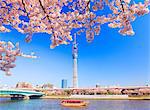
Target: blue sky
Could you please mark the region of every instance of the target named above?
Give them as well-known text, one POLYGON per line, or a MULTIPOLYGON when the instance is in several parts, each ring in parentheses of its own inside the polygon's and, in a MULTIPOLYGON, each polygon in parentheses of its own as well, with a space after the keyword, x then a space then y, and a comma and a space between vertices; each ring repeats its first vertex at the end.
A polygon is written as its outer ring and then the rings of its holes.
MULTIPOLYGON (((118 29, 112 29, 105 25, 102 26, 101 32, 100 36, 95 37, 94 41, 91 43, 86 42, 85 34, 78 36, 79 48, 78 68, 79 86, 82 87, 89 87, 94 86, 98 83, 103 86, 114 85, 143 85, 150 84, 150 63, 149 65, 150 59, 150 45, 149 47, 150 39, 150 14, 137 18, 135 22, 132 23, 135 34, 134 36, 123 36, 118 33, 118 29)), ((20 42, 20 46, 23 52, 29 53, 33 51, 41 58, 35 59, 17 58, 17 68, 12 69, 13 75, 9 77, 5 75, 1 70, 0 73, 0 83, 2 84, 15 85, 17 82, 22 81, 30 82, 35 85, 49 82, 60 88, 62 79, 68 79, 68 86, 72 86, 72 45, 64 45, 57 47, 54 49, 50 49, 49 46, 51 42, 50 40, 50 35, 46 34, 34 34, 33 39, 31 43, 26 43, 24 39, 25 39, 25 35, 17 32, 18 31, 14 30, 9 33, 0 33, 0 40, 16 42, 20 42)))

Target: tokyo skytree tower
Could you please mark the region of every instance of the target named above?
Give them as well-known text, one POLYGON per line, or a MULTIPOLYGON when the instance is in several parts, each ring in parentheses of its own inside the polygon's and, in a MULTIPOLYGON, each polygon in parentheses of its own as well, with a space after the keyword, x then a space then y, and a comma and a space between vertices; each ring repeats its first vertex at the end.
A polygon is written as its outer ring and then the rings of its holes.
POLYGON ((78 53, 78 49, 77 44, 78 46, 76 39, 76 33, 74 36, 74 40, 72 50, 73 64, 73 88, 78 88, 78 74, 77 63, 78 53))

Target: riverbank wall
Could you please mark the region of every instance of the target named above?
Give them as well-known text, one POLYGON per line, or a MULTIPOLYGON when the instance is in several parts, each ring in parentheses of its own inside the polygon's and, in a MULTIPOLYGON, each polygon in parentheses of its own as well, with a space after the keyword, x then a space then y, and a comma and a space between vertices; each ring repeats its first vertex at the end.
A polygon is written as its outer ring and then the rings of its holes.
POLYGON ((70 96, 44 96, 40 98, 45 99, 80 99, 83 100, 81 99, 86 100, 150 100, 150 96, 131 96, 133 97, 126 95, 72 95, 70 96))
MULTIPOLYGON (((150 100, 150 96, 135 96, 121 95, 72 95, 68 96, 58 95, 53 95, 51 96, 44 96, 40 98, 43 99, 73 99, 88 100, 150 100)), ((10 96, 8 95, 0 95, 0 98, 10 98, 10 96)))

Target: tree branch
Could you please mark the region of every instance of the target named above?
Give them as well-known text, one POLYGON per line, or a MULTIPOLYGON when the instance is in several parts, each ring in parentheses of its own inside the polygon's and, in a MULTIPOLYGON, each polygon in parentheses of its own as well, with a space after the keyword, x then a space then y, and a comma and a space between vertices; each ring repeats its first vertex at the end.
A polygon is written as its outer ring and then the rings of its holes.
POLYGON ((122 0, 120 0, 120 1, 122 8, 123 13, 124 11, 124 7, 122 3, 122 0))
POLYGON ((40 5, 42 9, 46 15, 46 16, 49 21, 50 23, 51 21, 49 17, 48 14, 47 15, 44 7, 42 4, 41 0, 39 0, 40 5))
POLYGON ((26 9, 25 5, 24 0, 22 0, 23 8, 24 6, 25 14, 26 12, 29 19, 29 15, 26 9))

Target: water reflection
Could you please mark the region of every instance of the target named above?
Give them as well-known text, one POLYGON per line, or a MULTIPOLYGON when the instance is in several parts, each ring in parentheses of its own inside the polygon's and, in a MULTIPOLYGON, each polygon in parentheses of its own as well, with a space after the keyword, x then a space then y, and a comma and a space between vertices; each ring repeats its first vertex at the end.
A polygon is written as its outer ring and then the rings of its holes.
POLYGON ((61 106, 60 103, 61 100, 57 100, 43 99, 41 99, 25 100, 19 101, 7 99, 3 98, 5 99, 0 98, 0 110, 150 110, 150 100, 91 100, 89 101, 89 105, 87 107, 79 108, 69 108, 61 106))

